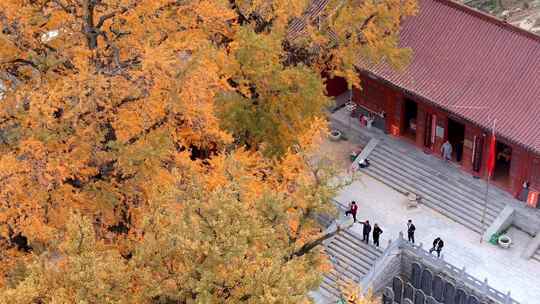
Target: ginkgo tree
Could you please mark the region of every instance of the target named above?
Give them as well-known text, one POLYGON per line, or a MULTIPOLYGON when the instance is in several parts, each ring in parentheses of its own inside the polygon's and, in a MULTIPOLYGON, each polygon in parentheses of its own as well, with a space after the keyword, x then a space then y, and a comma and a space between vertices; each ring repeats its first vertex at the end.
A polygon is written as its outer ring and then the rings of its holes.
POLYGON ((398 48, 399 20, 417 11, 413 0, 354 1, 350 0, 313 1, 267 0, 5 0, 0 2, 0 78, 2 85, 0 116, 0 243, 2 300, 25 293, 33 296, 19 298, 26 302, 100 301, 108 289, 117 288, 114 294, 133 293, 132 304, 156 301, 237 302, 304 301, 306 292, 314 287, 324 263, 317 246, 309 246, 322 236, 313 214, 331 211, 329 200, 341 186, 334 179, 337 171, 313 156, 325 128, 324 109, 331 101, 325 95, 323 73, 346 77, 352 85, 359 85, 356 67, 383 59, 398 68, 405 63, 411 50, 398 48), (104 272, 121 269, 127 276, 106 282, 104 272), (95 259, 94 271, 79 277, 80 266, 95 259), (82 234, 88 243, 77 251, 66 249, 70 242, 79 242, 82 234), (71 275, 59 280, 50 267, 71 275), (84 294, 93 283, 103 287, 84 294), (198 268, 198 262, 208 260, 206 267, 198 268), (53 286, 63 294, 51 294, 53 286), (75 226, 85 231, 72 232, 75 226), (254 272, 257 267, 268 272, 254 272))
MULTIPOLYGON (((316 242, 321 236, 321 231, 314 218, 306 215, 331 211, 327 202, 339 185, 329 186, 331 178, 335 176, 334 169, 309 156, 309 150, 302 150, 286 155, 287 161, 277 162, 266 159, 259 153, 240 149, 230 154, 217 156, 209 160, 207 165, 195 165, 171 171, 172 184, 150 187, 153 196, 137 230, 131 232, 131 238, 122 240, 128 243, 129 253, 96 237, 92 221, 87 217, 75 213, 70 215, 63 241, 56 245, 50 245, 47 252, 29 259, 24 274, 11 282, 11 287, 0 291, 0 303, 9 303, 9 298, 23 304, 40 300, 53 303, 264 303, 300 303, 308 301, 306 292, 318 286, 321 274, 327 266, 319 247, 304 250, 306 244, 316 242), (275 165, 277 170, 268 170, 275 165), (287 186, 294 182, 294 188, 287 186)), ((301 140, 304 147, 316 147, 316 142, 301 140)), ((320 125, 312 125, 313 129, 320 129, 320 125)))

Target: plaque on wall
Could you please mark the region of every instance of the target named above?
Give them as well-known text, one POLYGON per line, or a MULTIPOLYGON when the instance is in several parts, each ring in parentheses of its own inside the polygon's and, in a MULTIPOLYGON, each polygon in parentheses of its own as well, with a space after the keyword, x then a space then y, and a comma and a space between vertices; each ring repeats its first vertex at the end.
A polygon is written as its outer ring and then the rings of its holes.
POLYGON ((440 138, 444 138, 444 127, 438 126, 436 128, 436 137, 440 138))
POLYGON ((473 142, 470 140, 465 139, 464 142, 464 147, 469 148, 467 149, 472 149, 473 145, 473 142))

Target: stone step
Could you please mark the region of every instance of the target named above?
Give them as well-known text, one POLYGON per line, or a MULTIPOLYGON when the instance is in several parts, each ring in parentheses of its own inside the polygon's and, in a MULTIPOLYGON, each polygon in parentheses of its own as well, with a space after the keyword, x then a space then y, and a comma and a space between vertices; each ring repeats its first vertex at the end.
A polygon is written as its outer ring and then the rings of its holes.
POLYGON ((362 257, 360 252, 355 253, 353 252, 349 252, 347 247, 339 242, 333 242, 327 245, 327 251, 337 258, 341 266, 345 266, 349 267, 348 271, 355 275, 355 280, 364 276, 369 270, 373 261, 362 257))
POLYGON ((334 219, 329 215, 325 214, 317 214, 315 217, 316 221, 320 224, 325 228, 328 228, 334 219))
MULTIPOLYGON (((396 156, 384 154, 379 151, 371 158, 373 159, 372 163, 375 167, 379 166, 383 166, 389 170, 394 174, 415 182, 420 183, 433 190, 446 196, 446 198, 452 199, 460 202, 465 201, 470 205, 479 206, 484 207, 484 201, 480 202, 472 200, 462 195, 461 189, 455 188, 452 183, 447 183, 445 180, 433 175, 429 175, 420 171, 415 168, 414 164, 408 164, 406 165, 402 164, 400 159, 395 159, 396 156)), ((488 210, 494 213, 498 213, 502 209, 497 205, 488 205, 488 210)))
MULTIPOLYGON (((370 261, 378 258, 382 254, 383 250, 371 244, 368 245, 361 241, 361 237, 357 233, 353 232, 349 229, 342 231, 331 239, 329 243, 342 243, 347 245, 349 250, 361 251, 363 256, 368 257, 370 261)), ((328 227, 332 220, 329 216, 323 216, 325 217, 319 215, 317 218, 323 226, 328 227)))
MULTIPOLYGON (((372 166, 363 171, 374 176, 382 181, 387 183, 391 180, 390 186, 394 186, 398 184, 397 190, 415 192, 423 196, 424 203, 429 206, 434 205, 438 205, 437 212, 442 208, 448 211, 442 213, 446 215, 450 212, 455 213, 456 216, 463 217, 467 216, 474 223, 475 221, 479 232, 481 225, 481 214, 482 210, 473 209, 474 206, 466 206, 458 200, 453 199, 444 193, 448 190, 444 189, 437 189, 431 185, 416 178, 409 171, 414 171, 414 167, 409 170, 400 170, 398 171, 394 168, 403 168, 403 166, 395 161, 392 156, 383 159, 376 155, 377 148, 372 154, 372 166)), ((488 209, 486 213, 487 223, 493 221, 496 216, 495 210, 488 209)))
POLYGON ((326 275, 324 277, 323 275, 323 280, 320 286, 320 290, 323 294, 325 296, 333 300, 335 300, 339 299, 341 293, 339 289, 337 288, 337 284, 330 276, 326 275))
POLYGON ((334 237, 330 242, 336 242, 345 243, 352 249, 357 250, 361 250, 365 256, 372 260, 378 258, 382 254, 383 250, 371 244, 368 245, 361 241, 361 237, 357 234, 348 229, 342 231, 334 237))
MULTIPOLYGON (((428 155, 421 155, 420 149, 410 144, 388 137, 382 137, 382 141, 377 146, 376 150, 385 149, 390 151, 400 159, 400 163, 411 163, 430 175, 436 177, 438 172, 429 167, 429 163, 439 162, 440 160, 428 155)), ((455 180, 451 183, 453 188, 458 189, 457 193, 468 196, 470 200, 475 201, 483 206, 484 198, 484 188, 481 183, 469 177, 471 180, 470 186, 466 180, 455 180)), ((492 209, 497 212, 501 211, 506 205, 505 201, 513 198, 509 197, 506 199, 501 198, 501 191, 495 187, 489 194, 489 207, 496 206, 492 209)), ((367 145, 371 135, 363 134, 366 132, 361 128, 353 125, 353 133, 355 133, 354 139, 359 139, 361 145, 367 145)), ((341 122, 337 117, 332 117, 331 121, 333 126, 337 128, 347 128, 345 121, 341 122)))
MULTIPOLYGON (((330 258, 333 268, 331 272, 325 274, 319 289, 322 294, 331 299, 337 300, 340 296, 338 281, 343 280, 351 280, 358 283, 370 270, 373 266, 375 262, 382 254, 382 249, 366 244, 361 241, 361 236, 349 229, 342 231, 326 242, 323 250, 330 258)), ((325 214, 317 214, 315 218, 326 228, 332 223, 334 219, 331 215, 325 214)), ((334 200, 333 202, 342 214, 348 206, 344 203, 334 200)))
MULTIPOLYGON (((437 172, 424 163, 423 163, 412 157, 406 153, 399 153, 396 147, 392 147, 386 142, 379 144, 379 151, 384 151, 388 154, 395 155, 400 161, 400 163, 405 163, 405 165, 414 164, 413 169, 420 171, 431 177, 435 178, 438 180, 443 180, 439 177, 437 177, 437 172)), ((460 183, 456 182, 457 183, 446 183, 445 186, 450 186, 454 189, 456 193, 483 206, 485 198, 485 193, 483 192, 480 193, 475 190, 460 183)), ((500 211, 505 207, 505 203, 500 201, 492 195, 489 198, 490 203, 495 211, 500 211)))
MULTIPOLYGON (((334 268, 336 272, 342 280, 349 280, 351 281, 358 282, 360 278, 361 278, 365 275, 361 273, 355 273, 354 270, 349 269, 350 266, 347 265, 343 263, 339 263, 337 264, 333 263, 333 268, 334 268)), ((335 259, 338 259, 339 261, 343 261, 341 256, 335 259)))
MULTIPOLYGON (((402 175, 401 172, 397 172, 389 166, 374 161, 372 165, 366 172, 367 173, 375 171, 378 171, 379 175, 383 177, 383 179, 392 177, 395 180, 399 181, 408 192, 413 192, 421 195, 424 203, 431 200, 435 203, 439 202, 444 203, 445 206, 450 207, 456 211, 459 212, 458 215, 463 215, 476 220, 480 224, 482 216, 482 211, 480 207, 475 208, 475 206, 467 204, 452 198, 442 190, 433 188, 425 183, 414 179, 414 177, 402 175)), ((494 220, 498 214, 489 209, 486 212, 486 219, 488 223, 494 220)))
MULTIPOLYGON (((442 189, 444 193, 452 193, 452 195, 459 199, 483 208, 485 203, 485 188, 482 188, 481 191, 476 188, 466 188, 460 183, 453 182, 445 176, 438 175, 438 173, 428 172, 418 168, 416 164, 405 162, 407 165, 401 165, 399 158, 397 161, 400 166, 405 166, 418 179, 438 189, 442 189)), ((490 193, 488 209, 496 212, 500 212, 505 207, 504 203, 493 197, 494 188, 492 186, 490 193)))
POLYGON ((373 266, 375 262, 382 254, 382 250, 373 246, 363 243, 357 234, 346 229, 338 234, 325 244, 324 251, 330 258, 333 268, 331 272, 325 274, 322 282, 320 288, 324 295, 330 298, 335 299, 339 298, 340 293, 338 283, 339 281, 348 280, 359 282, 370 270, 373 266))
MULTIPOLYGON (((399 173, 404 175, 418 183, 420 183, 448 199, 458 202, 468 202, 464 205, 470 206, 472 211, 481 213, 484 206, 484 199, 479 197, 480 194, 473 196, 464 189, 455 184, 446 182, 445 180, 433 174, 433 170, 428 171, 421 167, 424 165, 411 159, 403 160, 407 157, 400 154, 398 155, 383 145, 379 145, 372 154, 373 165, 385 165, 393 169, 400 168, 399 173)), ((493 201, 487 207, 487 211, 496 217, 505 206, 493 201)))
POLYGON ((326 250, 333 255, 333 257, 341 259, 338 261, 344 265, 346 264, 358 272, 357 275, 361 275, 366 273, 374 262, 381 254, 374 255, 371 249, 367 245, 359 246, 350 242, 347 238, 334 238, 331 242, 327 243, 326 250))
MULTIPOLYGON (((475 223, 473 224, 469 218, 469 220, 459 213, 455 213, 450 206, 445 206, 444 203, 437 202, 436 200, 429 199, 429 197, 426 193, 422 193, 423 197, 422 203, 428 207, 444 215, 458 223, 463 225, 468 228, 477 233, 482 233, 481 224, 476 220, 471 220, 475 223)), ((396 189, 400 191, 408 192, 412 191, 413 193, 416 189, 408 185, 406 185, 402 182, 394 178, 374 170, 366 170, 365 173, 396 189)), ((485 222, 489 224, 492 220, 490 219, 485 222)))
POLYGON ((351 242, 349 243, 353 244, 354 248, 362 248, 366 253, 364 254, 368 256, 372 259, 375 259, 379 257, 382 253, 382 249, 376 247, 372 245, 368 245, 362 241, 360 235, 357 234, 349 230, 345 230, 337 236, 339 238, 343 241, 351 242))

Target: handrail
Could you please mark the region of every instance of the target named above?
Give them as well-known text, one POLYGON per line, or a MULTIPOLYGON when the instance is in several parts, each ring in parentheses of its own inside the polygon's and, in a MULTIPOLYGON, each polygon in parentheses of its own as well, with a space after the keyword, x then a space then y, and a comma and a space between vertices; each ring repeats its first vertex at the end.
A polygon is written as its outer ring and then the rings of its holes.
POLYGON ((381 256, 376 259, 373 265, 365 276, 360 280, 360 286, 362 294, 364 294, 369 290, 372 281, 380 271, 384 270, 384 268, 381 268, 381 265, 394 255, 393 253, 395 249, 399 248, 403 241, 403 235, 400 231, 398 238, 393 241, 389 241, 389 245, 387 247, 383 252, 381 256))

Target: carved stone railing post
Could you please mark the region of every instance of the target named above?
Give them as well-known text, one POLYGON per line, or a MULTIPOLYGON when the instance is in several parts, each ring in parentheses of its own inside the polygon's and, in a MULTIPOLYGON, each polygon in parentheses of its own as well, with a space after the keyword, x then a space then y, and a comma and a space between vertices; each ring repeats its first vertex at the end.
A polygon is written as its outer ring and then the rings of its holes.
POLYGON ((434 261, 435 268, 434 270, 438 271, 442 271, 444 269, 445 263, 444 258, 443 260, 443 255, 440 256, 442 257, 434 259, 435 263, 434 261))
POLYGON ((371 268, 368 272, 360 281, 360 286, 362 290, 362 294, 365 294, 372 286, 374 278, 378 276, 382 270, 385 270, 380 266, 392 256, 394 251, 400 248, 402 243, 402 238, 399 238, 393 241, 389 241, 389 245, 387 247, 383 252, 374 262, 371 268))
POLYGON ((509 290, 507 294, 506 293, 505 304, 512 304, 511 292, 509 290))
POLYGON ((484 298, 487 297, 488 293, 488 288, 489 288, 488 284, 488 280, 486 277, 483 282, 482 289, 482 293, 484 298))
POLYGON ((466 276, 466 268, 467 267, 463 266, 460 272, 460 277, 461 281, 464 281, 466 276))

